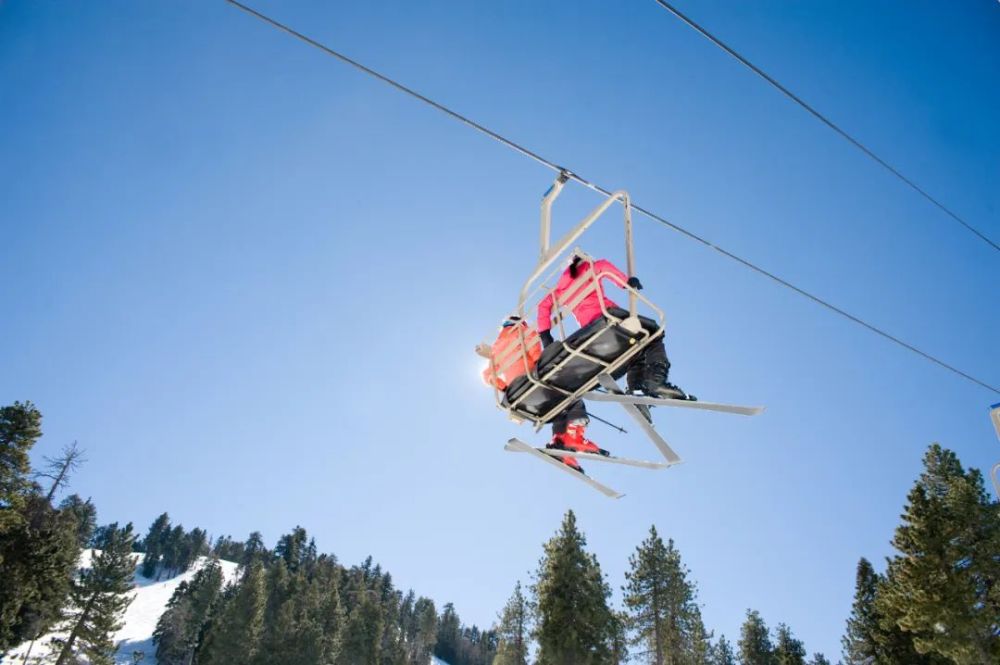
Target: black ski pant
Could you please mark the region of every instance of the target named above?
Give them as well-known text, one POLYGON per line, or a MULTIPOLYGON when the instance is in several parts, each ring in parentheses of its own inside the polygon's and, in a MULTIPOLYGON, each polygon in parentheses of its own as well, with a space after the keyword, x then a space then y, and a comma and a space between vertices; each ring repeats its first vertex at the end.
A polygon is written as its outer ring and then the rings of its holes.
MULTIPOLYGON (((647 345, 629 364, 615 372, 614 378, 618 379, 624 374, 627 378, 627 383, 629 391, 641 391, 646 384, 660 385, 666 382, 670 367, 670 363, 666 353, 662 333, 647 345)), ((646 331, 653 333, 660 329, 652 319, 640 317, 640 322, 646 331)), ((629 314, 627 310, 615 307, 608 312, 619 318, 625 319, 629 314)))
POLYGON ((648 344, 629 364, 626 371, 628 389, 633 392, 642 390, 647 385, 661 385, 665 383, 669 373, 670 363, 665 350, 662 335, 648 344))

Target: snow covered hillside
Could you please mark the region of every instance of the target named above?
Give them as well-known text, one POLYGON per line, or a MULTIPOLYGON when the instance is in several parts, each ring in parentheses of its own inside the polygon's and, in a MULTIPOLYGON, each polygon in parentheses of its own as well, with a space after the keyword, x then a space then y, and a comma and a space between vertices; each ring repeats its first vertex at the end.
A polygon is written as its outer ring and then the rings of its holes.
MULTIPOLYGON (((142 652, 145 656, 141 661, 142 665, 155 665, 155 649, 152 643, 152 637, 157 621, 164 611, 170 598, 181 582, 192 580, 197 570, 209 560, 202 556, 191 569, 183 574, 159 581, 143 577, 137 570, 134 578, 136 586, 133 600, 126 612, 123 627, 115 636, 115 641, 119 646, 116 664, 134 664, 133 653, 142 652)), ((57 633, 52 633, 38 640, 31 649, 29 664, 40 665, 52 663, 56 658, 49 653, 48 642, 57 633)), ((3 658, 1 665, 22 665, 31 645, 23 644, 3 658)), ((221 561, 222 571, 226 583, 235 580, 238 564, 226 561, 221 561)), ((84 550, 80 564, 84 568, 88 568, 95 551, 84 550)))
MULTIPOLYGON (((209 560, 202 556, 187 573, 159 581, 142 576, 137 570, 134 576, 135 585, 134 598, 126 612, 122 629, 114 637, 117 646, 116 665, 132 664, 138 662, 144 665, 156 665, 155 650, 152 637, 157 623, 177 587, 184 581, 191 581, 198 570, 209 560), (144 655, 140 662, 134 659, 140 652, 144 655)), ((26 655, 30 652, 27 665, 51 665, 55 660, 56 654, 50 653, 49 641, 54 637, 66 634, 51 633, 39 639, 34 645, 22 644, 0 660, 0 665, 24 665, 26 655)), ((237 564, 227 561, 220 561, 225 583, 235 581, 237 574, 237 564)), ((89 568, 95 551, 86 549, 81 555, 80 568, 89 568)), ((431 665, 449 665, 444 661, 432 657, 431 665)))

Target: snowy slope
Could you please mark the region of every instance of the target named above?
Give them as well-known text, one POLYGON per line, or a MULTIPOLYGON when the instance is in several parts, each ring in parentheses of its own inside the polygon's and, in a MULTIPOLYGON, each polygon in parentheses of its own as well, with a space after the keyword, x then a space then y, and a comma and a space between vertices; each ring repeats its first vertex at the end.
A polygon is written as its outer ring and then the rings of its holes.
MULTIPOLYGON (((160 581, 143 577, 137 570, 134 577, 135 584, 134 599, 125 613, 123 628, 114 636, 119 647, 115 665, 133 664, 133 652, 143 652, 142 665, 156 665, 155 650, 152 641, 153 632, 172 595, 181 582, 192 580, 197 570, 207 562, 208 558, 202 557, 188 572, 172 578, 160 581)), ((49 665, 54 662, 55 656, 49 653, 48 641, 58 633, 51 633, 40 639, 31 650, 29 665, 49 665)), ((29 648, 29 644, 23 644, 0 660, 0 665, 22 665, 29 648)), ((221 562, 225 583, 236 580, 238 564, 226 561, 221 562)), ((94 550, 84 550, 80 563, 81 568, 89 568, 94 550)), ((449 665, 444 661, 432 657, 431 665, 449 665)))
MULTIPOLYGON (((146 657, 141 661, 143 665, 155 665, 155 649, 152 643, 152 635, 159 618, 165 610, 169 599, 181 582, 192 580, 197 570, 209 560, 203 556, 190 570, 181 575, 160 581, 143 577, 137 570, 134 578, 136 587, 133 593, 134 599, 125 613, 123 628, 115 635, 115 641, 119 646, 116 664, 133 663, 132 652, 143 651, 146 657)), ((29 663, 39 665, 53 662, 55 657, 48 657, 48 642, 56 633, 45 636, 34 645, 29 663)), ((24 644, 13 651, 3 659, 0 665, 21 665, 30 645, 24 644)), ((237 564, 226 561, 221 561, 222 570, 226 583, 234 580, 237 573, 237 564)), ((84 568, 89 567, 94 551, 86 550, 82 555, 80 565, 84 568)))

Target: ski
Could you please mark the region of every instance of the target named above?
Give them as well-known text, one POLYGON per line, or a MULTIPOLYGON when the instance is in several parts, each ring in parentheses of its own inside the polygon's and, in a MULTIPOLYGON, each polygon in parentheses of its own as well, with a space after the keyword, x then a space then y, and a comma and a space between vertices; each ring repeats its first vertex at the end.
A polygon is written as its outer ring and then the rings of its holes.
MULTIPOLYGON (((682 461, 680 457, 657 431, 652 423, 638 406, 634 403, 618 399, 617 402, 636 422, 640 426, 664 457, 669 465, 677 464, 682 461)), ((614 379, 609 374, 601 374, 598 378, 600 383, 609 393, 588 393, 585 397, 596 394, 609 397, 622 398, 627 396, 614 379)))
POLYGON ((548 463, 582 481, 603 494, 608 497, 616 499, 620 498, 624 495, 606 486, 584 474, 571 468, 554 457, 531 446, 515 438, 509 440, 504 449, 513 452, 526 452, 532 454, 548 463))
POLYGON ((727 413, 750 416, 758 415, 763 412, 764 407, 753 407, 687 400, 658 398, 636 395, 631 395, 621 392, 619 387, 619 392, 588 392, 583 395, 583 399, 601 402, 612 402, 622 404, 656 406, 678 407, 727 413))
MULTIPOLYGON (((540 448, 532 448, 535 450, 551 456, 562 457, 574 457, 580 460, 592 461, 630 466, 655 470, 667 468, 671 465, 667 463, 632 459, 613 456, 606 456, 597 454, 576 452, 558 449, 540 448)), ((513 448, 505 447, 508 451, 517 452, 524 452, 520 447, 513 448)))

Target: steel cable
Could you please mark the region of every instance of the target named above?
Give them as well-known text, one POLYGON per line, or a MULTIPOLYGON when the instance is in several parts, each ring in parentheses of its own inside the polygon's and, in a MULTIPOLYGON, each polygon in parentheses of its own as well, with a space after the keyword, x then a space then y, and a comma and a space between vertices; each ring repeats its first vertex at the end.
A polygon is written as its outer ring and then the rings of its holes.
POLYGON ((1000 246, 953 211, 866 146, 765 72, 739 53, 716 37, 665 0, 654 0, 662 7, 749 69, 857 148, 950 217, 990 246, 995 250, 1000 251, 1000 246))
MULTIPOLYGON (((235 0, 224 0, 230 4, 280 30, 419 100, 521 154, 554 171, 564 173, 571 179, 585 187, 606 196, 610 196, 612 191, 588 180, 506 137, 377 71, 235 0)), ((1000 394, 999 389, 927 353, 774 274, 645 208, 633 203, 632 207, 635 211, 684 235, 795 292, 847 319, 992 392, 1000 394)))

